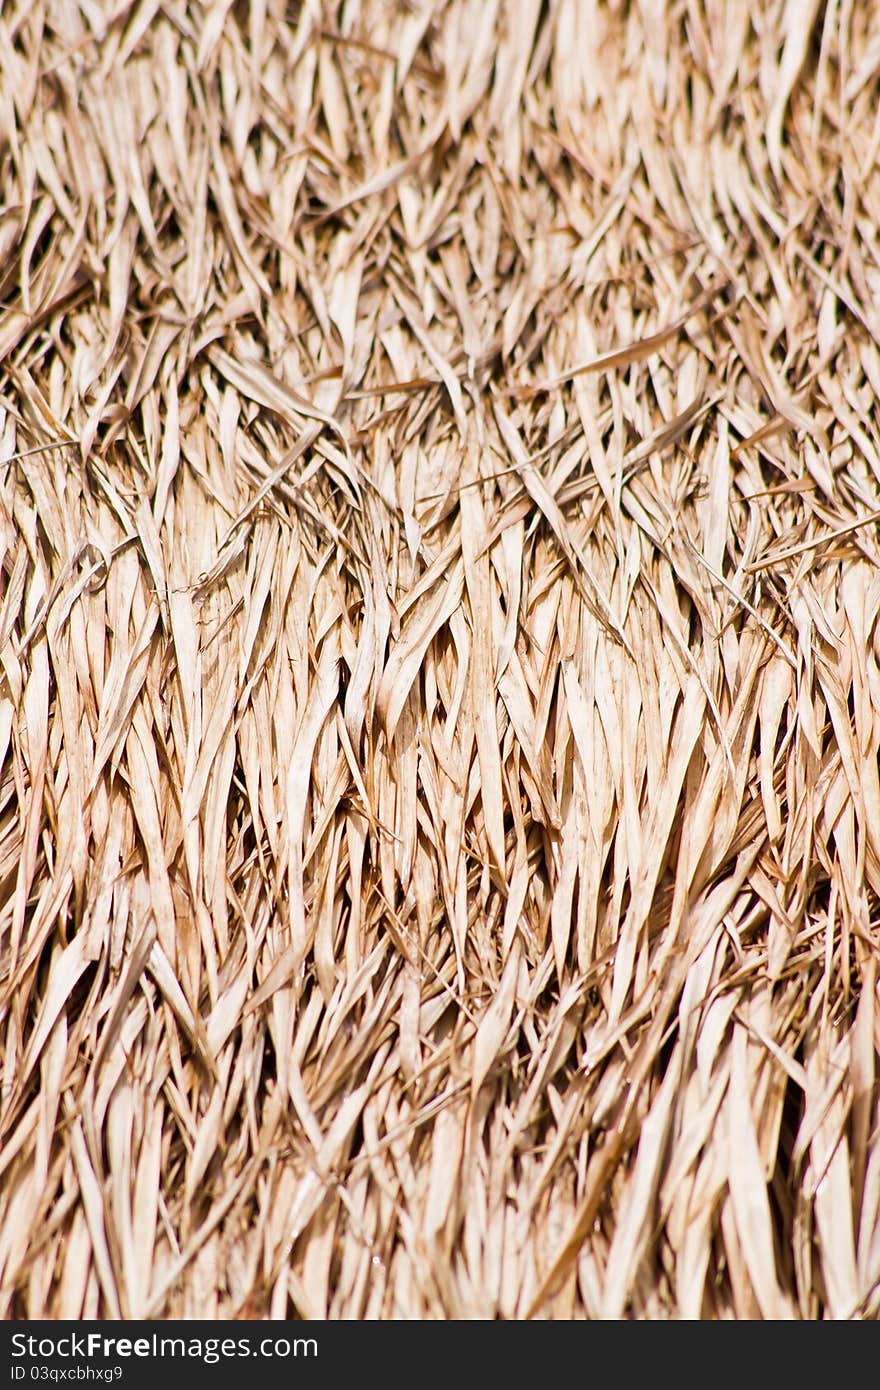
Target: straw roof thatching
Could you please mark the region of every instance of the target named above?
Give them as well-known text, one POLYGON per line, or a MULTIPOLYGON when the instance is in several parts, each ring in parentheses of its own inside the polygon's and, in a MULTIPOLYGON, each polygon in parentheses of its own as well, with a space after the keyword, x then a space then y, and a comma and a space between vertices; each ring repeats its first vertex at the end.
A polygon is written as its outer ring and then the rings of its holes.
POLYGON ((880 889, 880 411, 880 43, 868 0, 306 0, 138 0, 7 0, 0 11, 0 1301, 4 1317, 613 1318, 874 1318, 880 1307, 878 896, 880 889))

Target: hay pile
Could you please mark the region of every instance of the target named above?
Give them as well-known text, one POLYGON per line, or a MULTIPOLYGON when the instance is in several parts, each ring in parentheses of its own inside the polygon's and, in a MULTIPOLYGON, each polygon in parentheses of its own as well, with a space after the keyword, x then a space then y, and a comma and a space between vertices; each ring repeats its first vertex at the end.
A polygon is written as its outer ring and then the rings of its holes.
POLYGON ((880 44, 865 0, 546 0, 352 0, 346 3, 10 0, 0 14, 0 750, 0 1194, 0 1310, 5 1317, 875 1317, 880 1307, 880 1137, 878 1125, 880 314, 880 44))

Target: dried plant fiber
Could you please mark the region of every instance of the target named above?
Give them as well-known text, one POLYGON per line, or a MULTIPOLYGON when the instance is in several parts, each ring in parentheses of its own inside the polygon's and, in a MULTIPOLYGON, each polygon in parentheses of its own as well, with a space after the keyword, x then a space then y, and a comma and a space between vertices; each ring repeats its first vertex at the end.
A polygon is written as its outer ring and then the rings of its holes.
POLYGON ((0 16, 0 1308, 4 1318, 615 1319, 875 1319, 880 1308, 879 873, 880 869, 880 41, 870 0, 214 0, 5 0, 0 16))

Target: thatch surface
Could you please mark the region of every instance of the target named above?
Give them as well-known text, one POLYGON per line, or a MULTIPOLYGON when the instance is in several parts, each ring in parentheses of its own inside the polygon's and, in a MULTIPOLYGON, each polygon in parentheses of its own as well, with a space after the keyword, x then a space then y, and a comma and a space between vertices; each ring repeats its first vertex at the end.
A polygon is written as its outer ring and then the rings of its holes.
POLYGON ((4 1317, 874 1317, 880 1307, 880 1137, 878 1115, 880 316, 880 43, 868 1, 353 0, 349 3, 9 0, 0 11, 0 746, 2 750, 0 941, 0 1303, 4 1317))

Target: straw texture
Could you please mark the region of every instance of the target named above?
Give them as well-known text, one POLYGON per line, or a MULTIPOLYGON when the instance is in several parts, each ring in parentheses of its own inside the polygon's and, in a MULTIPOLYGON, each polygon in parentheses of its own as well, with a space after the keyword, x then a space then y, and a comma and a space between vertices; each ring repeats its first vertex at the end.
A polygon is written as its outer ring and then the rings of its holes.
POLYGON ((877 961, 880 876, 880 412, 880 41, 868 0, 477 0, 217 3, 7 0, 0 26, 0 1313, 25 1318, 875 1318, 880 1304, 877 961))

